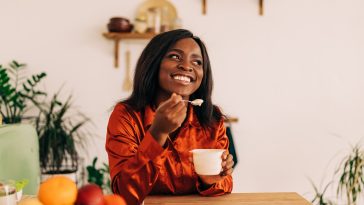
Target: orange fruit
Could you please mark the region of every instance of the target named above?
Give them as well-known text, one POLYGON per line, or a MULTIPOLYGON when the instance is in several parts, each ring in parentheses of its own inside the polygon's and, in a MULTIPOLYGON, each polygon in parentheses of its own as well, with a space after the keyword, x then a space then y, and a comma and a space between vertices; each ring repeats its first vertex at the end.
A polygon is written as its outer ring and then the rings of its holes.
POLYGON ((124 199, 120 196, 116 194, 109 194, 111 195, 106 195, 105 194, 104 199, 106 203, 106 205, 127 205, 127 204, 124 199))
POLYGON ((40 187, 38 193, 38 199, 45 205, 72 205, 76 201, 77 195, 77 187, 75 183, 70 179, 64 176, 55 176, 53 177, 47 179, 47 180, 40 184, 40 187))

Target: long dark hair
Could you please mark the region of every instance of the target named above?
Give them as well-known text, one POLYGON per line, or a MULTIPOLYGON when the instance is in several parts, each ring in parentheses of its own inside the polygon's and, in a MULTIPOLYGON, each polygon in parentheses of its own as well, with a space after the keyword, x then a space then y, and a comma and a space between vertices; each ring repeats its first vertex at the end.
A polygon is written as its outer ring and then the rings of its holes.
POLYGON ((187 38, 193 38, 200 47, 203 59, 203 78, 200 87, 191 95, 191 99, 203 99, 204 101, 201 107, 195 107, 196 114, 201 125, 205 127, 211 127, 213 123, 220 120, 223 116, 219 109, 212 104, 211 97, 213 86, 213 82, 210 61, 206 48, 203 42, 189 31, 184 29, 178 29, 159 34, 152 39, 143 51, 137 63, 133 83, 133 90, 131 96, 126 100, 124 102, 138 111, 143 110, 148 105, 153 105, 159 88, 159 71, 161 62, 168 50, 179 40, 187 38))

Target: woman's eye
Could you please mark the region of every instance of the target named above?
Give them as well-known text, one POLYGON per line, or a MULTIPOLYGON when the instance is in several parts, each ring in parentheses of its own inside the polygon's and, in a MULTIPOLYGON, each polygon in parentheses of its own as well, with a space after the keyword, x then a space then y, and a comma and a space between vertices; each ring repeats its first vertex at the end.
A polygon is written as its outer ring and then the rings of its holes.
POLYGON ((192 62, 195 63, 193 64, 200 66, 202 65, 202 61, 200 60, 196 60, 192 62))
POLYGON ((177 59, 177 60, 181 58, 177 55, 175 54, 171 54, 170 53, 169 58, 173 59, 177 59))

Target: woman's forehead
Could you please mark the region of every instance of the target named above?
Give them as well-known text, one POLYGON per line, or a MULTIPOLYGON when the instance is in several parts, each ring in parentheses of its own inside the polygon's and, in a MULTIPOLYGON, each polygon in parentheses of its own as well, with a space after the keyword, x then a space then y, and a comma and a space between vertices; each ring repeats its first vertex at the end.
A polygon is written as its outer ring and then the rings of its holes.
POLYGON ((202 56, 201 48, 195 40, 191 38, 184 38, 179 40, 173 45, 171 47, 169 50, 169 51, 174 50, 185 52, 191 52, 197 55, 202 56))

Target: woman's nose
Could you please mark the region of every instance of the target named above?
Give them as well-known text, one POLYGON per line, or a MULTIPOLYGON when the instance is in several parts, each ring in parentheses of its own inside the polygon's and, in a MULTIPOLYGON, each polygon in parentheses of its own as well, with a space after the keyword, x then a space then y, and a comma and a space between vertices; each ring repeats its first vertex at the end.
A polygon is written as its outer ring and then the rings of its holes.
POLYGON ((180 64, 179 63, 178 68, 182 70, 191 72, 193 70, 192 67, 191 67, 186 64, 180 64))

